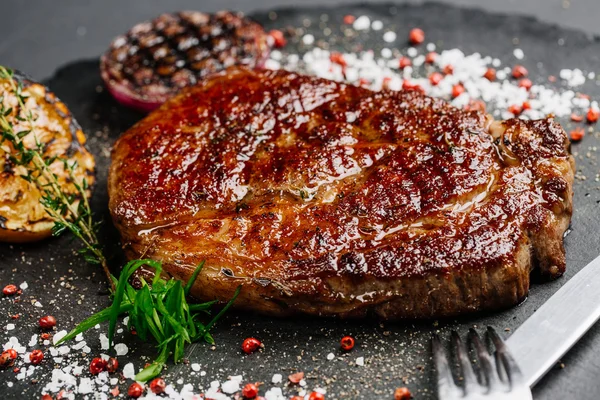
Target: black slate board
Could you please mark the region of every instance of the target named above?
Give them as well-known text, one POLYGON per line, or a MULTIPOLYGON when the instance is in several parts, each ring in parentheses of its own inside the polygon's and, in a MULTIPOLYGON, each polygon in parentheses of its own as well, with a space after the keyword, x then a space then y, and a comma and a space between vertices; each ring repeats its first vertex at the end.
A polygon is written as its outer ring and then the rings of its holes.
MULTIPOLYGON (((569 272, 556 282, 533 285, 528 301, 515 308, 493 315, 472 316, 450 321, 389 323, 308 318, 276 319, 232 312, 213 331, 218 343, 215 348, 202 344, 194 346, 188 355, 189 361, 201 364, 206 376, 191 376, 189 364, 170 366, 165 377, 173 384, 180 376, 188 383, 207 388, 213 379, 225 380, 229 375, 244 374, 244 381, 270 381, 274 373, 288 374, 297 371, 305 371, 309 387, 321 386, 327 389, 327 399, 390 399, 395 387, 408 385, 417 399, 434 399, 434 377, 428 343, 431 332, 438 330, 446 337, 451 328, 466 333, 469 327, 492 325, 501 330, 514 330, 563 284, 600 252, 600 186, 595 179, 598 173, 595 146, 600 146, 599 133, 588 134, 582 143, 573 146, 580 175, 588 179, 577 179, 575 186, 575 209, 571 233, 565 238, 569 272), (265 352, 242 357, 239 350, 242 339, 255 335, 265 343, 265 352), (338 342, 347 333, 356 337, 358 345, 350 354, 340 354, 338 342), (365 356, 365 367, 355 366, 353 362, 359 356, 365 356), (325 360, 328 352, 337 355, 334 361, 325 360)), ((398 41, 394 45, 402 49, 410 28, 418 26, 426 30, 427 40, 438 44, 438 49, 459 47, 466 53, 478 52, 500 58, 506 66, 516 63, 512 53, 516 42, 527 56, 522 62, 529 70, 534 80, 557 74, 561 68, 576 68, 599 72, 600 41, 583 33, 541 23, 532 18, 496 15, 437 4, 419 5, 356 5, 329 9, 315 8, 277 10, 276 14, 263 13, 252 15, 268 28, 301 27, 308 20, 312 25, 304 30, 323 38, 319 23, 328 15, 328 26, 339 30, 344 14, 365 15, 384 21, 386 28, 397 31, 398 41)), ((24 246, 0 244, 0 284, 28 282, 29 286, 18 304, 4 298, 0 303, 0 327, 12 322, 17 330, 0 333, 1 343, 14 334, 25 344, 36 330, 38 316, 50 313, 57 317, 60 329, 71 329, 74 323, 109 304, 104 277, 95 266, 87 265, 73 251, 78 247, 66 236, 24 246), (32 299, 40 300, 44 308, 31 306, 32 299), (13 322, 8 316, 22 312, 21 318, 13 322)), ((101 237, 116 269, 122 261, 117 234, 110 222, 105 185, 111 142, 142 116, 117 105, 102 88, 96 59, 69 64, 59 69, 47 83, 68 105, 88 136, 89 147, 97 159, 98 181, 92 203, 97 216, 106 221, 101 237)), ((595 354, 600 353, 600 328, 596 327, 564 358, 565 369, 554 369, 534 390, 534 397, 542 399, 600 399, 600 385, 597 379, 600 367, 595 354)), ((2 398, 39 398, 41 383, 31 384, 30 379, 40 378, 40 372, 24 381, 16 381, 11 370, 0 372, 2 398), (11 389, 5 385, 9 380, 15 382, 11 389)), ((142 367, 140 356, 153 356, 152 344, 138 342, 134 336, 119 336, 117 340, 130 346, 129 355, 119 358, 122 366, 129 360, 142 367)), ((381 32, 361 33, 360 40, 364 48, 382 49, 381 32)), ((98 331, 93 331, 85 337, 94 355, 100 354, 98 331)), ((589 80, 581 91, 600 99, 600 88, 589 80)), ((568 130, 570 122, 561 120, 568 130)), ((290 396, 296 391, 285 389, 290 396)), ((344 46, 350 51, 356 46, 344 46)), ((342 45, 333 43, 332 49, 342 45)), ((46 374, 52 369, 46 365, 46 374)))

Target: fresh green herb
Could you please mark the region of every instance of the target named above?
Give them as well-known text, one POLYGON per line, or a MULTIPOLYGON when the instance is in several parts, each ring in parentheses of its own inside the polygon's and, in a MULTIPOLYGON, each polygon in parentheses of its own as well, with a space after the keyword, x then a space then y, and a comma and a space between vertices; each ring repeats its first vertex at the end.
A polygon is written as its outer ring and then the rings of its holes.
POLYGON ((7 81, 11 91, 17 99, 18 109, 8 108, 4 105, 4 96, 0 95, 0 143, 7 141, 13 146, 14 152, 9 153, 10 161, 16 165, 24 166, 28 174, 20 176, 30 183, 35 185, 41 194, 40 202, 46 212, 54 222, 52 233, 56 236, 68 230, 85 245, 79 252, 90 263, 100 264, 111 283, 107 261, 102 252, 96 234, 97 225, 92 218, 92 214, 87 195, 89 188, 85 177, 81 180, 77 179, 74 174, 76 163, 57 157, 45 157, 43 145, 38 139, 35 130, 35 121, 32 111, 25 106, 27 97, 23 92, 22 82, 14 77, 13 71, 0 65, 0 78, 7 81), (62 162, 65 171, 69 173, 70 181, 77 190, 77 195, 66 194, 61 187, 57 176, 52 170, 50 166, 56 162, 62 162), (16 133, 10 118, 13 113, 18 121, 27 122, 28 129, 16 133), (31 133, 35 140, 35 145, 32 149, 24 145, 23 138, 31 133))
POLYGON ((200 321, 201 315, 210 315, 209 310, 217 301, 188 305, 187 296, 203 265, 198 266, 185 286, 176 279, 162 279, 162 267, 159 262, 151 260, 134 260, 125 265, 118 280, 110 274, 106 259, 102 252, 96 235, 97 225, 93 220, 90 206, 87 197, 88 185, 85 179, 78 181, 74 175, 75 164, 56 157, 44 157, 44 149, 35 132, 35 121, 32 111, 25 106, 26 98, 21 81, 15 77, 12 71, 0 65, 0 79, 6 79, 17 100, 19 109, 5 108, 3 96, 0 95, 0 143, 7 141, 15 150, 9 154, 11 163, 24 166, 27 172, 22 178, 35 185, 42 195, 40 202, 54 222, 53 234, 57 235, 68 230, 83 243, 84 247, 79 251, 88 262, 101 264, 111 284, 113 295, 112 305, 83 321, 56 344, 62 343, 105 321, 109 322, 109 342, 112 347, 116 325, 119 317, 126 313, 129 317, 128 327, 137 331, 137 335, 144 341, 151 335, 158 344, 159 354, 155 361, 136 376, 137 381, 146 381, 158 375, 171 355, 176 363, 182 360, 185 345, 200 340, 215 343, 209 331, 220 317, 226 312, 236 299, 240 291, 238 286, 233 297, 221 311, 206 323, 200 321), (76 195, 66 194, 61 187, 57 176, 50 168, 57 161, 62 163, 77 191, 76 195), (141 278, 141 288, 136 289, 128 282, 134 272, 143 266, 154 269, 155 275, 150 285, 141 278), (18 121, 27 122, 29 129, 16 132, 10 118, 13 114, 18 121), (29 148, 23 142, 23 138, 30 134, 35 138, 35 147, 29 148))
POLYGON ((59 341, 57 345, 74 338, 79 334, 102 322, 109 321, 109 342, 112 347, 116 324, 119 317, 124 314, 129 315, 128 328, 136 330, 137 336, 144 341, 151 335, 158 344, 158 356, 154 362, 136 375, 136 381, 146 381, 160 374, 170 355, 176 363, 183 358, 185 345, 200 340, 213 344, 214 340, 209 332, 212 327, 234 302, 240 291, 239 286, 233 297, 221 311, 206 323, 200 322, 200 315, 209 315, 209 310, 217 301, 188 305, 186 298, 204 263, 198 265, 187 284, 183 286, 181 281, 173 279, 167 281, 161 277, 162 267, 159 262, 151 260, 135 260, 129 262, 123 269, 116 285, 112 305, 85 320, 59 341), (128 282, 133 273, 142 266, 154 268, 154 277, 150 285, 141 278, 141 288, 136 289, 128 282))

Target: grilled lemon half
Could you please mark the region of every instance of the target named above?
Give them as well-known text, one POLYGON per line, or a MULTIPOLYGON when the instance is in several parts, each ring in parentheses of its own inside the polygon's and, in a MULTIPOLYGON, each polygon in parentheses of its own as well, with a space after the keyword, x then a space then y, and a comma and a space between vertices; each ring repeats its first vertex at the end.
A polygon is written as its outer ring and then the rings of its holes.
MULTIPOLYGON (((83 183, 84 178, 89 188, 85 191, 87 196, 91 196, 91 188, 95 180, 95 160, 85 147, 85 136, 66 106, 46 87, 15 72, 15 78, 22 83, 26 109, 32 112, 34 129, 21 139, 28 149, 40 148, 45 161, 56 158, 49 167, 56 176, 61 189, 67 195, 78 195, 78 191, 73 182, 83 183), (72 176, 64 164, 65 159, 73 167, 72 176)), ((40 202, 42 194, 36 185, 21 177, 28 174, 28 167, 14 162, 15 150, 11 143, 0 136, 0 241, 9 242, 26 242, 40 240, 51 235, 54 223, 40 202)), ((11 113, 6 116, 16 133, 30 130, 30 125, 20 107, 10 81, 6 79, 0 79, 0 97, 6 109, 12 109, 11 113)), ((81 200, 80 194, 74 204, 81 200)))

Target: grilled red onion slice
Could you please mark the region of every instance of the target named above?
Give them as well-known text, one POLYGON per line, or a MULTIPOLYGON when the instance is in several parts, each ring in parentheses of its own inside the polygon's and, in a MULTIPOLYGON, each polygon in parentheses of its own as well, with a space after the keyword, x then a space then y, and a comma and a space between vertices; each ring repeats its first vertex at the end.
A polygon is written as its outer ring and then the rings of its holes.
POLYGON ((212 15, 193 11, 185 11, 177 13, 161 15, 152 21, 144 22, 135 26, 124 35, 116 38, 112 43, 109 49, 101 58, 101 75, 109 90, 116 100, 126 106, 146 112, 153 110, 184 87, 194 85, 209 73, 216 72, 233 65, 241 64, 253 67, 262 67, 268 55, 267 35, 261 26, 238 13, 223 11, 212 15))

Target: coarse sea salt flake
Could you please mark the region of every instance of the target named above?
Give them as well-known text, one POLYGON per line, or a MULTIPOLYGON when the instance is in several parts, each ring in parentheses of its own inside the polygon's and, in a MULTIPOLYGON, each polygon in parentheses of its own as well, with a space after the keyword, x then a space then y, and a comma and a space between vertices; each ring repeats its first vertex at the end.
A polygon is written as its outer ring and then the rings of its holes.
POLYGON ((327 356, 327 360, 331 360, 330 361, 334 359, 335 357, 334 353, 329 353, 327 356))
POLYGON ((240 385, 238 381, 232 380, 228 380, 221 385, 221 388, 223 392, 228 394, 232 394, 240 390, 240 385))
POLYGON ((192 370, 196 372, 200 371, 200 364, 196 363, 192 363, 191 366, 192 370))
POLYGON ((114 348, 116 352, 117 356, 122 356, 127 354, 128 352, 128 347, 123 343, 119 343, 115 344, 114 348))
POLYGON ((273 384, 277 384, 282 382, 282 374, 274 374, 272 378, 272 382, 273 384))
POLYGON ((79 383, 78 390, 79 394, 85 394, 92 393, 93 389, 93 387, 92 382, 90 378, 81 378, 79 383))
POLYGON ((123 376, 128 379, 133 379, 135 376, 135 372, 134 367, 132 363, 128 363, 124 366, 123 371, 123 376))
POLYGON ((105 334, 101 333, 99 336, 100 343, 101 347, 101 350, 108 350, 109 348, 109 340, 107 336, 105 334))
POLYGON ((315 39, 313 35, 311 34, 305 34, 302 39, 303 43, 307 45, 311 45, 314 43, 315 39))
POLYGON ((382 57, 386 58, 390 58, 392 55, 392 51, 388 48, 383 48, 381 51, 381 53, 382 57))
POLYGON ((520 60, 524 58, 524 53, 522 49, 518 48, 517 48, 513 50, 513 56, 519 60, 520 60))
POLYGON ((10 323, 8 324, 7 324, 5 328, 6 328, 7 331, 13 330, 15 329, 15 325, 11 323, 10 323))
POLYGON ((353 28, 358 31, 362 30, 366 30, 369 29, 370 25, 370 21, 369 17, 365 16, 360 16, 355 20, 353 24, 353 28))
POLYGON ((76 350, 80 350, 86 346, 86 341, 81 341, 71 346, 72 349, 76 350))
POLYGON ((358 357, 355 362, 357 366, 364 366, 364 357, 358 357))
POLYGON ((25 290, 28 288, 28 284, 26 281, 24 282, 19 285, 20 289, 25 290))
POLYGON ((56 345, 58 341, 59 341, 68 334, 66 330, 61 330, 54 335, 52 339, 53 340, 53 344, 56 345))
POLYGON ((268 390, 265 394, 265 399, 268 400, 283 400, 285 399, 282 392, 281 388, 279 388, 275 387, 268 390))
POLYGON ((394 42, 395 41, 397 37, 396 33, 392 31, 387 31, 389 32, 385 32, 383 36, 383 40, 388 43, 394 42))

